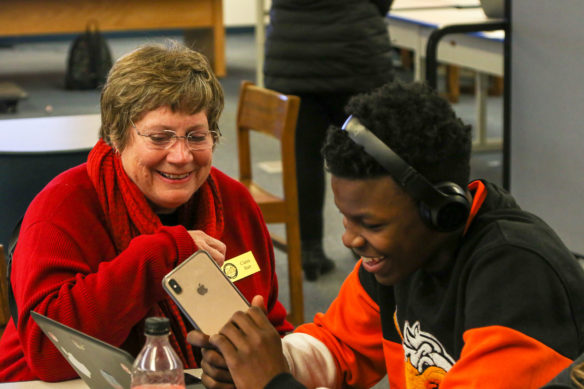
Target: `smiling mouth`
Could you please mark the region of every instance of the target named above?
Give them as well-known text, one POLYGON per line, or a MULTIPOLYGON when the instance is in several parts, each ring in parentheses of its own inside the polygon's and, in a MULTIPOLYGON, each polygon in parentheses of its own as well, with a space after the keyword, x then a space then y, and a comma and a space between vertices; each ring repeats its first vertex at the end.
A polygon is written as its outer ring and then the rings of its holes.
POLYGON ((377 257, 371 257, 361 256, 363 262, 367 264, 374 264, 379 262, 385 259, 386 258, 385 256, 377 257))
POLYGON ((182 174, 178 174, 164 173, 165 172, 158 171, 159 174, 164 177, 168 179, 175 180, 180 180, 188 177, 191 173, 191 172, 186 173, 182 174))

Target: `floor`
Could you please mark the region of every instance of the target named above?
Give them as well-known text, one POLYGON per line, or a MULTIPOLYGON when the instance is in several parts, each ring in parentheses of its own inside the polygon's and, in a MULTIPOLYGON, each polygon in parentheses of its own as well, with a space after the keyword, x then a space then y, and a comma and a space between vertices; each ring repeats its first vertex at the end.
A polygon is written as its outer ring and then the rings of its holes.
MULTIPOLYGON (((95 91, 68 91, 63 88, 66 58, 71 39, 61 39, 56 41, 36 41, 0 46, 0 81, 14 81, 28 92, 29 97, 20 103, 16 113, 0 114, 0 119, 99 113, 99 94, 95 91)), ((227 32, 226 40, 227 76, 221 80, 226 96, 225 109, 220 124, 224 137, 214 156, 214 165, 228 174, 235 176, 237 172, 234 125, 238 90, 241 80, 255 80, 255 43, 252 31, 227 32)), ((343 280, 355 263, 353 256, 341 243, 342 224, 340 215, 334 206, 329 188, 326 195, 325 216, 325 249, 328 255, 335 260, 337 266, 335 271, 322 277, 316 282, 304 282, 305 301, 305 318, 310 321, 315 313, 325 310, 336 294, 343 280)), ((264 185, 276 189, 280 178, 279 173, 271 173, 259 166, 263 162, 271 162, 278 159, 278 152, 267 139, 251 139, 256 146, 254 157, 254 174, 264 185)), ((501 183, 502 177, 501 152, 473 153, 471 164, 471 178, 486 178, 496 183, 501 183)), ((181 35, 169 34, 164 36, 156 35, 145 35, 129 37, 110 37, 108 40, 114 59, 147 41, 161 42, 167 39, 182 39, 181 35)), ((502 97, 489 97, 488 102, 488 137, 500 138, 502 130, 502 97)), ((276 250, 277 269, 280 285, 280 298, 284 305, 288 306, 286 255, 276 250)), ((474 124, 474 96, 462 95, 460 101, 453 106, 460 117, 469 124, 474 124)), ((401 79, 412 79, 411 71, 398 69, 397 74, 401 79)), ((387 388, 387 383, 383 381, 375 388, 387 388)), ((282 226, 269 226, 276 231, 283 231, 282 226)), ((396 65, 400 57, 396 54, 396 65)), ((31 133, 22 136, 35 136, 31 133)))

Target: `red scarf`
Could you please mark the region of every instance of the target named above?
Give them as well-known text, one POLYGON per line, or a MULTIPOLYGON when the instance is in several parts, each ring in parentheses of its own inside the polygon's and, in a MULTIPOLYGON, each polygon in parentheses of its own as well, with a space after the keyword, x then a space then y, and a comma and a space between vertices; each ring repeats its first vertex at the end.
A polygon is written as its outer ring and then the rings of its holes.
MULTIPOLYGON (((155 214, 144 195, 125 173, 119 155, 108 145, 101 138, 89 154, 87 168, 89 176, 95 188, 118 254, 126 249, 133 238, 140 235, 156 233, 162 226, 159 217, 155 214)), ((219 238, 223 231, 223 211, 218 189, 211 173, 208 178, 187 203, 183 204, 178 210, 179 223, 190 230, 201 230, 215 238, 219 238)), ((166 299, 160 302, 149 312, 148 316, 162 316, 169 317, 174 326, 170 338, 171 342, 186 368, 196 367, 193 350, 186 340, 187 328, 178 308, 168 296, 166 299)))

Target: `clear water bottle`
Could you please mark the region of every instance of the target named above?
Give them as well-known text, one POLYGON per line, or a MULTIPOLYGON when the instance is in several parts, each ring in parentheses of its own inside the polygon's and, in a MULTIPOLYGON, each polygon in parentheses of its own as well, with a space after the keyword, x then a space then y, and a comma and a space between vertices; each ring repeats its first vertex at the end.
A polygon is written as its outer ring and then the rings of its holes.
POLYGON ((135 360, 132 371, 131 388, 136 389, 184 389, 185 385, 183 367, 182 363, 169 342, 170 326, 169 319, 164 317, 148 317, 145 322, 145 328, 146 342, 143 348, 135 360))

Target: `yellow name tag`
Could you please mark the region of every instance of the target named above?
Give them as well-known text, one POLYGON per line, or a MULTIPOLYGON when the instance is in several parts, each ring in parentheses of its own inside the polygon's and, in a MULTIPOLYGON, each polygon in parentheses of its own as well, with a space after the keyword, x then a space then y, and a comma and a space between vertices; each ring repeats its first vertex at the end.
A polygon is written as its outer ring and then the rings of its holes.
POLYGON ((225 261, 222 267, 223 271, 232 282, 234 282, 249 276, 255 273, 261 271, 251 251, 245 253, 238 256, 225 261))

